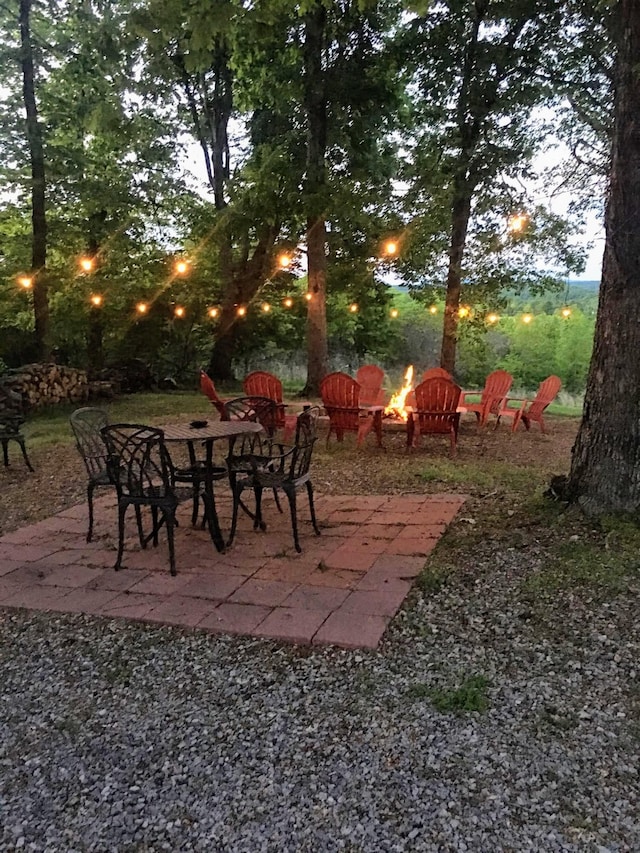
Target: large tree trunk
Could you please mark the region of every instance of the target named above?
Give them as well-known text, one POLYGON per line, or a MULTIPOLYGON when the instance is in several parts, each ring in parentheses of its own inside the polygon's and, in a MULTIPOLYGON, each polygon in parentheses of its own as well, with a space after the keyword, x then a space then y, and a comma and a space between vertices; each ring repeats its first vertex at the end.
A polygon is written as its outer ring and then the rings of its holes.
POLYGON ((19 15, 21 46, 21 62, 23 78, 23 97, 26 114, 26 126, 31 166, 32 228, 32 262, 34 318, 36 340, 41 360, 46 361, 50 358, 51 350, 46 260, 47 246, 47 227, 45 201, 45 166, 41 128, 39 124, 35 94, 35 78, 30 26, 31 0, 20 0, 19 15))
POLYGON ((308 287, 311 298, 308 303, 307 324, 307 380, 303 394, 317 396, 320 392, 320 384, 327 372, 328 356, 326 308, 326 235, 324 219, 319 218, 309 224, 307 231, 308 287))
POLYGON ((237 312, 240 307, 246 307, 258 292, 268 277, 272 264, 273 248, 280 226, 276 224, 265 228, 252 255, 240 265, 240 270, 231 279, 226 288, 220 316, 217 325, 208 370, 209 375, 215 380, 224 381, 233 380, 233 358, 239 330, 239 323, 244 322, 237 312))
POLYGON ((461 288, 462 265, 471 208, 471 196, 463 182, 459 181, 455 187, 451 213, 451 232, 447 278, 440 366, 452 374, 455 367, 461 288))
POLYGON ((326 22, 326 10, 318 1, 305 19, 304 73, 305 105, 307 121, 307 142, 305 200, 308 209, 307 228, 307 250, 309 299, 307 321, 307 381, 303 394, 308 395, 318 395, 321 381, 327 372, 328 356, 326 310, 326 236, 325 213, 326 168, 325 159, 327 140, 327 109, 325 83, 322 61, 326 22))
POLYGON ((587 382, 582 422, 573 450, 567 495, 578 500, 587 513, 596 515, 620 512, 636 512, 640 507, 640 325, 637 318, 640 301, 640 86, 640 4, 635 0, 621 0, 615 6, 617 48, 615 100, 615 118, 609 195, 605 220, 606 235, 601 286, 594 349, 587 382))

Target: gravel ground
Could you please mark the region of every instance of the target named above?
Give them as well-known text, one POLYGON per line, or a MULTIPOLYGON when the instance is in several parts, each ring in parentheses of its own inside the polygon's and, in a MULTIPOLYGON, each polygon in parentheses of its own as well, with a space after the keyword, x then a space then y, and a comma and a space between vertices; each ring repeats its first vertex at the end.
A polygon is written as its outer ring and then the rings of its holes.
POLYGON ((414 591, 378 653, 299 649, 266 642, 75 617, 5 613, 0 630, 0 850, 69 851, 406 851, 635 851, 640 849, 638 762, 639 713, 634 684, 638 662, 637 589, 588 606, 576 595, 559 594, 551 606, 538 609, 522 592, 522 577, 545 555, 534 547, 498 553, 490 541, 475 554, 473 570, 453 576, 438 590, 414 591), (427 694, 429 688, 451 689, 473 675, 488 679, 488 710, 455 714, 438 711, 427 694))
MULTIPOLYGON (((376 653, 298 647, 84 617, 0 611, 0 853, 25 849, 39 853, 193 851, 212 853, 307 853, 403 851, 544 851, 640 851, 639 795, 640 693, 636 679, 640 648, 638 563, 614 584, 531 585, 563 542, 576 549, 596 534, 570 512, 558 522, 532 511, 522 479, 543 483, 570 447, 575 428, 558 423, 553 436, 466 433, 457 458, 468 466, 470 500, 429 561, 432 570, 412 593, 376 653), (471 679, 486 686, 486 709, 478 700, 456 714, 437 702, 471 679), (484 462, 520 473, 517 494, 484 482, 484 462)), ((413 458, 391 448, 387 454, 319 449, 316 481, 324 491, 333 483, 340 493, 452 489, 449 483, 427 479, 431 449, 413 458)), ((24 473, 13 467, 0 494, 0 514, 6 531, 83 498, 84 482, 70 449, 36 453, 37 473, 28 494, 21 485, 24 473)))

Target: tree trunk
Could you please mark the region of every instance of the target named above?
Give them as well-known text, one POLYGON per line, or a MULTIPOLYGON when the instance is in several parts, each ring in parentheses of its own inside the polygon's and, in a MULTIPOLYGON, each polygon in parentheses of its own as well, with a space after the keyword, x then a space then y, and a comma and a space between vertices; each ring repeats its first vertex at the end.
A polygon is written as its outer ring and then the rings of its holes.
POLYGON ((327 372, 328 357, 326 307, 326 236, 324 219, 318 218, 307 227, 308 279, 308 287, 311 298, 308 303, 307 324, 307 380, 303 394, 317 396, 320 392, 320 384, 327 372))
POLYGON ((601 286, 594 347, 587 383, 581 426, 573 449, 567 496, 578 501, 588 514, 635 513, 640 507, 640 326, 637 319, 640 290, 640 74, 638 63, 640 52, 640 6, 636 0, 621 0, 615 5, 617 52, 615 78, 615 117, 609 195, 605 219, 606 235, 601 286))
MULTIPOLYGON (((238 316, 238 308, 247 307, 267 279, 272 262, 273 248, 280 226, 276 224, 265 228, 251 257, 243 262, 239 272, 233 277, 229 273, 229 283, 225 290, 225 296, 215 333, 215 339, 211 354, 208 372, 213 380, 229 381, 234 379, 232 362, 239 332, 239 323, 243 322, 238 316)), ((221 264, 224 260, 224 247, 221 247, 221 264)))
POLYGON ((213 380, 221 382, 234 381, 233 360, 236 342, 236 334, 237 328, 234 308, 225 310, 221 311, 221 323, 225 322, 225 333, 216 337, 212 348, 207 372, 213 380))
POLYGON ((51 353, 48 294, 46 263, 47 243, 47 227, 45 201, 45 167, 41 128, 39 124, 35 94, 35 78, 30 26, 31 0, 20 0, 19 15, 21 46, 21 61, 23 80, 23 98, 26 114, 26 127, 31 165, 32 229, 32 263, 34 319, 36 340, 41 360, 48 361, 51 353))
POLYGON ((318 395, 321 381, 327 372, 328 354, 326 312, 326 233, 325 216, 327 121, 326 87, 322 61, 326 23, 326 10, 321 2, 317 2, 305 18, 304 71, 304 97, 307 122, 307 140, 305 202, 307 206, 307 250, 309 299, 307 321, 307 382, 303 393, 307 395, 318 395))
POLYGON ((460 302, 462 265, 471 208, 471 194, 462 180, 458 180, 455 187, 451 213, 451 232, 447 278, 440 366, 453 375, 455 366, 460 302))

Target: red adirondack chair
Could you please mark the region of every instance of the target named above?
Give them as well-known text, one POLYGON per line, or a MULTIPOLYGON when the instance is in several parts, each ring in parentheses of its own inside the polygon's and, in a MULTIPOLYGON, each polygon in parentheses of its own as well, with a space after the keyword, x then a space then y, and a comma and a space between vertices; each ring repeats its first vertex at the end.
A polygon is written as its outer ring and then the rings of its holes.
POLYGON ((485 426, 490 414, 497 415, 504 399, 507 395, 513 380, 511 374, 504 370, 496 370, 486 377, 484 389, 480 391, 461 391, 462 397, 460 404, 466 411, 475 413, 479 427, 485 426), (479 394, 481 398, 479 402, 467 402, 466 397, 479 394))
POLYGON ((440 434, 450 436, 450 452, 453 457, 456 451, 460 414, 457 410, 462 391, 452 380, 441 377, 435 377, 421 382, 414 390, 416 403, 407 423, 407 448, 416 447, 422 435, 440 434))
POLYGON ((384 370, 377 365, 367 364, 361 366, 356 373, 356 380, 360 386, 360 394, 359 401, 360 405, 384 405, 385 401, 385 393, 382 387, 384 379, 384 370))
POLYGON ((551 375, 541 382, 535 396, 531 402, 526 398, 505 397, 500 407, 496 423, 496 429, 502 417, 513 417, 512 432, 515 432, 521 421, 529 431, 532 420, 538 422, 542 433, 546 433, 543 413, 551 402, 555 399, 562 385, 561 379, 555 375, 551 375), (521 402, 520 406, 514 407, 508 405, 513 402, 521 402))
POLYGON ((213 381, 202 368, 200 371, 200 389, 208 398, 213 406, 215 406, 220 414, 222 420, 226 420, 225 403, 226 401, 219 397, 213 381))
POLYGON ((443 368, 439 367, 433 367, 425 370, 422 375, 422 381, 426 381, 427 379, 438 378, 442 378, 453 382, 453 378, 451 374, 443 368))
POLYGON ((382 431, 381 427, 382 413, 382 407, 373 413, 360 405, 360 384, 345 372, 333 372, 323 378, 320 388, 323 405, 329 418, 329 430, 327 436, 327 446, 332 432, 335 433, 337 440, 341 442, 345 432, 354 432, 357 436, 357 445, 359 446, 371 430, 375 430, 378 446, 382 446, 382 431))

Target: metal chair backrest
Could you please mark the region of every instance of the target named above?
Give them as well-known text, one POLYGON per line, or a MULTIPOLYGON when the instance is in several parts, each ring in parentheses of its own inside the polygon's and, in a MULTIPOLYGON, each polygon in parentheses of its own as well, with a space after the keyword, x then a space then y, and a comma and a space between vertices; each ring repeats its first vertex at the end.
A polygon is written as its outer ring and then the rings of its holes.
POLYGON ((287 477, 292 481, 298 481, 307 476, 309 472, 313 448, 317 438, 317 424, 320 411, 319 407, 315 406, 307 409, 298 415, 296 428, 295 449, 292 455, 287 477))
POLYGON ((230 420, 251 421, 261 423, 267 432, 272 435, 276 427, 277 415, 277 405, 273 400, 267 397, 250 395, 229 400, 225 402, 223 420, 230 420))
POLYGON ((25 422, 24 407, 22 397, 19 393, 0 383, 0 424, 8 429, 18 431, 19 426, 25 422))
POLYGON ((107 466, 111 477, 120 495, 138 500, 142 503, 147 499, 155 500, 172 494, 171 460, 164 443, 164 434, 162 430, 139 424, 115 424, 104 426, 101 432, 108 451, 107 466))
POLYGON ((105 410, 97 407, 84 407, 74 411, 70 417, 70 425, 76 441, 76 445, 85 465, 89 478, 94 479, 107 471, 107 457, 108 453, 104 438, 101 431, 109 422, 108 416, 105 410))

